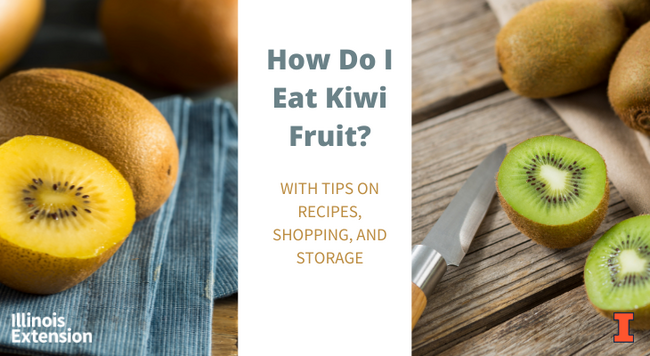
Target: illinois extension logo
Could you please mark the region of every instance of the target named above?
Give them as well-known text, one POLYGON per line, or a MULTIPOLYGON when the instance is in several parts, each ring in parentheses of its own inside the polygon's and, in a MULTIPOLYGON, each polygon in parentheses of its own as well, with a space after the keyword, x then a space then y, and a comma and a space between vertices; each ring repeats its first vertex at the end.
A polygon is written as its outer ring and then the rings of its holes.
POLYGON ((630 321, 634 320, 634 313, 630 312, 613 312, 613 319, 617 321, 618 325, 618 333, 613 336, 613 343, 634 343, 634 335, 630 334, 630 321))

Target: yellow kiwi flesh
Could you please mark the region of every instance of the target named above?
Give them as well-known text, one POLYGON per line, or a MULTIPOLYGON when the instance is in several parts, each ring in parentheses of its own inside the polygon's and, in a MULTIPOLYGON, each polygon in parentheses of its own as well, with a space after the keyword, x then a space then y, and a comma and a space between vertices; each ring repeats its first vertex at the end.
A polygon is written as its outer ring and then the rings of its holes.
POLYGON ((59 138, 82 146, 108 159, 120 172, 129 183, 136 201, 137 219, 141 220, 158 210, 170 195, 177 178, 179 153, 174 135, 167 121, 151 103, 134 91, 118 83, 83 72, 59 69, 33 69, 12 74, 0 81, 0 144, 12 138, 27 135, 41 135, 59 138))
POLYGON ((627 31, 622 13, 617 7, 605 0, 543 0, 524 8, 505 25, 498 34, 496 42, 496 51, 500 71, 505 82, 511 90, 523 96, 534 98, 556 97, 590 87, 605 80, 620 48, 627 35, 627 31))
POLYGON ((135 203, 129 184, 112 164, 103 157, 83 147, 63 140, 42 136, 25 136, 16 138, 0 146, 0 243, 0 283, 24 292, 39 294, 51 294, 65 290, 84 280, 112 256, 130 233, 135 222, 135 203))
POLYGON ((237 0, 104 0, 101 6, 99 20, 108 48, 118 63, 122 64, 133 73, 150 82, 167 87, 193 90, 210 88, 217 85, 236 81, 238 72, 238 29, 237 0))
POLYGON ((612 69, 608 86, 608 96, 612 107, 621 120, 628 126, 647 135, 650 135, 650 22, 637 30, 625 44, 621 50, 612 69))
POLYGON ((27 48, 36 32, 42 20, 45 4, 45 0, 0 0, 0 72, 4 71, 17 61, 27 48))

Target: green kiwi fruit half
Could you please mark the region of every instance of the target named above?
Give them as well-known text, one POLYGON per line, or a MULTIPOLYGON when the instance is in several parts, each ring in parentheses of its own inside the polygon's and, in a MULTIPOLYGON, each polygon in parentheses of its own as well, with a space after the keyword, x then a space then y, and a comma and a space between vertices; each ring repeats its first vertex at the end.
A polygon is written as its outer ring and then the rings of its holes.
POLYGON ((586 290, 591 303, 599 312, 611 320, 614 312, 634 312, 634 319, 630 323, 631 327, 637 329, 650 329, 650 215, 645 215, 628 219, 614 226, 599 239, 590 251, 586 262, 584 274, 586 290))
POLYGON ((622 13, 616 6, 604 0, 543 0, 526 7, 515 16, 501 29, 496 40, 496 51, 499 69, 506 84, 511 90, 523 96, 534 98, 541 98, 558 96, 584 89, 606 80, 617 53, 626 38, 628 33, 622 13))
POLYGON ((622 121, 628 126, 647 135, 650 135, 650 22, 635 32, 622 48, 611 71, 608 89, 608 97, 613 109, 622 121))
POLYGON ((605 217, 609 198, 609 189, 606 166, 602 157, 596 150, 581 142, 561 136, 541 136, 526 140, 512 149, 505 158, 500 167, 497 178, 497 190, 501 204, 512 223, 523 233, 537 243, 547 247, 559 249, 575 246, 591 238, 605 217))

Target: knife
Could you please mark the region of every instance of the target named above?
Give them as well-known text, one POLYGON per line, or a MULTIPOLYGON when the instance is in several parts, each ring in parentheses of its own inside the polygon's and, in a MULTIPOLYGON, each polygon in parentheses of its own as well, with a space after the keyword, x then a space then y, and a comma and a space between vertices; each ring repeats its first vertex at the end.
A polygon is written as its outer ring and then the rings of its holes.
POLYGON ((447 265, 458 266, 468 250, 476 232, 481 223, 496 192, 495 178, 499 168, 506 154, 506 145, 502 144, 482 161, 460 190, 421 243, 413 246, 411 258, 412 262, 412 330, 418 321, 433 290, 443 276, 447 269, 447 265))

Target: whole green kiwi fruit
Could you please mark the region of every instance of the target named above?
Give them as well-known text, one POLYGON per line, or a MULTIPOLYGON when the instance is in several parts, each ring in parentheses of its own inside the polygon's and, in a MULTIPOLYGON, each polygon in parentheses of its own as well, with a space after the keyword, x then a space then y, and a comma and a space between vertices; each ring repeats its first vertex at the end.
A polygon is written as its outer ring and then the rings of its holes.
POLYGON ((650 22, 635 32, 625 44, 618 56, 611 71, 608 92, 609 99, 613 109, 622 121, 628 126, 647 135, 650 135, 650 22))
POLYGON ((607 79, 611 67, 618 51, 627 35, 624 17, 619 9, 607 0, 544 0, 524 8, 501 29, 496 40, 496 52, 500 71, 507 86, 513 91, 523 96, 535 98, 555 97, 588 88, 607 79))

